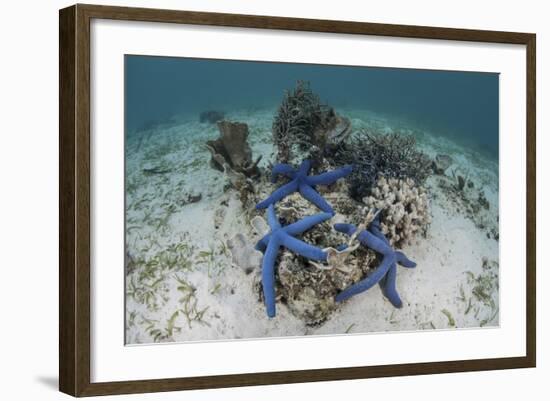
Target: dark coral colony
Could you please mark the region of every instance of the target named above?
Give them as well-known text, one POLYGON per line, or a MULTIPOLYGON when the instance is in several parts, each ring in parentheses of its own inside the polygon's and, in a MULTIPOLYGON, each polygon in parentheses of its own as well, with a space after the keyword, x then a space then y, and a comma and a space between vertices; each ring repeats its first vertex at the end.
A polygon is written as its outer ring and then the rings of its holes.
POLYGON ((258 168, 259 158, 253 161, 251 148, 247 142, 248 128, 246 124, 223 121, 223 112, 204 112, 200 120, 218 123, 220 138, 207 144, 212 155, 211 166, 227 174, 232 187, 239 192, 241 201, 251 220, 260 236, 254 248, 263 254, 257 289, 270 318, 276 315, 276 301, 286 304, 290 311, 312 325, 323 322, 342 302, 379 284, 382 293, 393 306, 400 308, 403 304, 396 288, 397 265, 412 269, 417 265, 396 248, 410 243, 415 236, 425 234, 430 221, 426 191, 422 185, 432 170, 432 161, 417 149, 414 137, 393 132, 389 133, 353 132, 350 119, 339 115, 315 95, 307 82, 299 81, 294 89, 286 93, 275 117, 272 129, 277 161, 268 171, 258 168), (281 178, 285 181, 271 192, 270 188, 281 178), (262 218, 267 213, 267 226, 262 218), (332 218, 336 224, 328 224, 332 218))

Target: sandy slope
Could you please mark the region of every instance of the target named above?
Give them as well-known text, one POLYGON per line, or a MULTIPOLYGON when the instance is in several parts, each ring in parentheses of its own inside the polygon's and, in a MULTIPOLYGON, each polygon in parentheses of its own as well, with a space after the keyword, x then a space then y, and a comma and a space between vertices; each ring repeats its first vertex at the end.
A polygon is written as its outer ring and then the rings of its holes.
MULTIPOLYGON (((421 148, 432 156, 438 153, 451 154, 456 161, 450 170, 467 177, 475 185, 460 198, 451 189, 455 179, 432 177, 428 180, 432 218, 427 238, 418 238, 417 243, 404 249, 405 253, 418 263, 416 269, 398 269, 398 290, 404 302, 404 308, 397 310, 382 296, 378 286, 347 301, 321 326, 309 327, 292 315, 284 305, 279 305, 276 318, 268 319, 254 286, 259 268, 250 275, 232 264, 225 242, 238 232, 245 233, 251 241, 256 239, 235 195, 231 190, 224 192, 225 180, 223 175, 208 166, 209 154, 204 145, 205 140, 217 138, 217 127, 198 123, 194 117, 158 129, 153 133, 129 139, 127 149, 127 253, 130 257, 126 287, 127 297, 127 342, 182 341, 379 331, 433 329, 498 325, 498 266, 499 244, 490 231, 498 233, 498 167, 475 153, 447 140, 424 134, 417 134, 421 148), (475 202, 480 190, 488 201, 489 209, 480 211, 478 219, 471 219, 464 205, 475 202), (202 194, 201 202, 185 204, 189 195, 202 194), (143 174, 143 168, 156 168, 163 173, 143 174)), ((233 113, 229 119, 247 122, 251 130, 250 140, 254 155, 263 154, 262 167, 272 158, 271 128, 272 110, 233 113)), ((388 122, 365 111, 346 111, 355 128, 373 127, 386 130, 388 122)))

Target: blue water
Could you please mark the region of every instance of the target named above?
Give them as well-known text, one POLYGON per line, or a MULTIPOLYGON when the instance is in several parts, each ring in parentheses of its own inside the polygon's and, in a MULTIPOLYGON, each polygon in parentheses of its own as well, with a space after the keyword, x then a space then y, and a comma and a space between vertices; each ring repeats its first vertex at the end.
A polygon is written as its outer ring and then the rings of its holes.
POLYGON ((127 132, 132 132, 149 123, 165 120, 175 115, 188 114, 198 114, 202 111, 212 109, 228 111, 246 108, 276 107, 280 103, 285 89, 293 88, 297 80, 309 81, 312 89, 325 102, 338 109, 360 109, 371 110, 409 123, 411 128, 424 130, 448 137, 460 143, 466 144, 487 155, 498 159, 499 120, 499 77, 498 73, 445 71, 276 63, 140 56, 125 56, 125 117, 127 132))

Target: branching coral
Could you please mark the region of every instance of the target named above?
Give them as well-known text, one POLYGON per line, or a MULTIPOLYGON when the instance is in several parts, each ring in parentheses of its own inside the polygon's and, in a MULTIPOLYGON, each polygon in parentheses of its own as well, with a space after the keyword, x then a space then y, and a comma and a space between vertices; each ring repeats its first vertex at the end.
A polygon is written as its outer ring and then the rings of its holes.
POLYGON ((326 146, 339 143, 351 133, 351 125, 348 119, 338 116, 330 106, 322 104, 318 96, 312 91, 308 82, 304 81, 298 81, 295 89, 286 93, 275 117, 272 128, 274 142, 277 147, 277 160, 283 163, 294 162, 295 151, 294 146, 299 150, 306 153, 306 158, 317 160, 323 153, 326 146))
POLYGON ((363 202, 370 208, 381 210, 381 230, 388 239, 392 246, 399 246, 403 244, 409 244, 415 235, 425 233, 431 220, 429 213, 428 200, 426 192, 424 188, 416 185, 412 179, 405 180, 392 178, 388 179, 382 177, 376 183, 369 196, 363 198, 363 202))
POLYGON ((298 81, 294 90, 286 92, 278 111, 274 119, 272 130, 274 141, 278 149, 277 158, 280 162, 286 163, 291 159, 292 143, 302 148, 312 141, 310 141, 310 136, 319 124, 320 125, 328 112, 328 108, 320 103, 319 97, 311 91, 309 83, 304 81, 298 81))
POLYGON ((398 133, 382 134, 374 134, 367 132, 361 132, 340 145, 332 154, 328 156, 335 165, 354 163, 354 170, 349 178, 351 195, 356 199, 360 199, 369 194, 371 188, 380 177, 404 179, 410 178, 417 184, 422 184, 431 172, 431 160, 423 153, 416 148, 416 139, 410 135, 402 135, 398 133))

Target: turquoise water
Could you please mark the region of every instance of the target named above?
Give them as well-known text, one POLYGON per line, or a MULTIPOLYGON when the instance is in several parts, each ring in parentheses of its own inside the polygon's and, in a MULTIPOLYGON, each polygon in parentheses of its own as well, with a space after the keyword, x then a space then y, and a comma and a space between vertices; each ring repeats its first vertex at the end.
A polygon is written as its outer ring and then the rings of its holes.
POLYGON ((444 71, 300 64, 140 56, 127 55, 125 59, 125 120, 127 133, 135 132, 142 127, 167 120, 177 115, 198 114, 203 111, 212 109, 228 112, 241 109, 270 108, 275 109, 280 102, 285 90, 293 88, 297 80, 309 81, 312 89, 320 98, 340 112, 344 110, 370 110, 407 123, 411 128, 432 132, 469 146, 491 158, 498 159, 499 127, 499 77, 498 73, 444 71))

